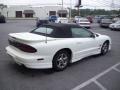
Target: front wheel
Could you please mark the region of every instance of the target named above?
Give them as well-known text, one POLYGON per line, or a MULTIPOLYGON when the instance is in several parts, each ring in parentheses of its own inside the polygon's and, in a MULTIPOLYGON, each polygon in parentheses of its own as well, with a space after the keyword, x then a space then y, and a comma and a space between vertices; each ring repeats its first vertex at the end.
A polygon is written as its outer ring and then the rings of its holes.
POLYGON ((53 61, 53 69, 57 71, 61 71, 65 69, 67 67, 70 60, 70 56, 68 52, 66 51, 60 51, 54 56, 53 61))
POLYGON ((101 49, 101 55, 105 55, 109 50, 109 42, 104 42, 101 49))

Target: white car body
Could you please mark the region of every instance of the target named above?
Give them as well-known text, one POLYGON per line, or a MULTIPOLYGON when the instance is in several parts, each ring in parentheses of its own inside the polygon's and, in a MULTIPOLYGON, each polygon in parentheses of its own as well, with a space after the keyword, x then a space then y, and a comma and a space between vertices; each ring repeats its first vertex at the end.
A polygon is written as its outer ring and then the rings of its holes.
POLYGON ((90 28, 91 26, 91 24, 87 18, 79 18, 79 19, 76 23, 80 25, 82 27, 90 28))
POLYGON ((57 23, 68 23, 69 19, 68 21, 68 18, 62 17, 58 17, 60 18, 56 18, 58 19, 54 22, 57 23))
POLYGON ((75 22, 78 22, 81 17, 82 16, 75 16, 74 19, 75 22))
POLYGON ((112 19, 114 20, 112 21, 116 22, 120 20, 120 18, 118 17, 116 17, 112 19))
POLYGON ((13 41, 23 43, 31 46, 37 49, 37 52, 33 53, 28 53, 21 50, 17 48, 12 45, 7 46, 6 48, 7 54, 9 54, 13 58, 15 62, 21 65, 22 64, 29 68, 39 69, 46 68, 51 68, 53 67, 52 60, 53 62, 53 58, 57 52, 63 49, 67 49, 71 50, 72 54, 71 60, 70 62, 72 63, 82 59, 83 58, 92 55, 101 53, 101 48, 103 44, 106 40, 108 40, 110 44, 109 45, 109 51, 111 48, 111 41, 110 37, 109 37, 105 35, 95 34, 95 38, 56 38, 48 37, 27 32, 22 32, 24 33, 10 33, 9 35, 9 39, 13 41))
POLYGON ((118 21, 109 25, 109 28, 113 30, 120 30, 120 20, 118 20, 118 21))

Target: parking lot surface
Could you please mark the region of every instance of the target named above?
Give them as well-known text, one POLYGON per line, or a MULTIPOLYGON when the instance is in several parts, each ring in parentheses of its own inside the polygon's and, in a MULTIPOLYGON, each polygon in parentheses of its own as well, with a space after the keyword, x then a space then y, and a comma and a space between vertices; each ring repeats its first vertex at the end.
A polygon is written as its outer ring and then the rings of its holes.
POLYGON ((60 72, 54 72, 54 71, 50 69, 40 70, 26 69, 28 68, 18 66, 6 53, 5 48, 8 44, 8 34, 11 33, 23 32, 27 32, 35 28, 35 21, 33 20, 11 20, 4 24, 0 24, 0 90, 120 90, 120 84, 119 86, 120 80, 120 31, 112 31, 106 28, 100 28, 98 24, 94 23, 93 23, 91 28, 90 30, 97 33, 109 35, 111 37, 112 41, 112 49, 110 52, 103 56, 97 55, 86 58, 71 65, 65 70, 60 72))

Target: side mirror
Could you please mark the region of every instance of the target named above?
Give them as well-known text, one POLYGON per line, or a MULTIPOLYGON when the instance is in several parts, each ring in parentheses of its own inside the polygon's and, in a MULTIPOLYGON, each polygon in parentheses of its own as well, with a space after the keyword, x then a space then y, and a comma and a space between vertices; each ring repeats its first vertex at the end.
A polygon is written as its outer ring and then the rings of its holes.
POLYGON ((93 32, 90 37, 93 38, 97 37, 96 36, 93 32))
POLYGON ((99 35, 97 34, 95 34, 95 37, 99 37, 99 35))
POLYGON ((93 38, 99 37, 99 34, 94 33, 90 36, 93 38))

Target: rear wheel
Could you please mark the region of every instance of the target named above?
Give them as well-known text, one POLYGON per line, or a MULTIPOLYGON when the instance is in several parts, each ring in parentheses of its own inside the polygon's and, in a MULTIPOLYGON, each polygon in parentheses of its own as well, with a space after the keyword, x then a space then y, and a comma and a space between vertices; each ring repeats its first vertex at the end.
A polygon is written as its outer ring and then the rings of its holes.
POLYGON ((109 42, 104 42, 101 49, 101 55, 104 55, 108 52, 109 48, 109 42))
POLYGON ((64 51, 60 51, 54 56, 53 63, 53 69, 57 71, 61 71, 65 69, 67 67, 70 60, 70 56, 68 52, 63 50, 64 51))

